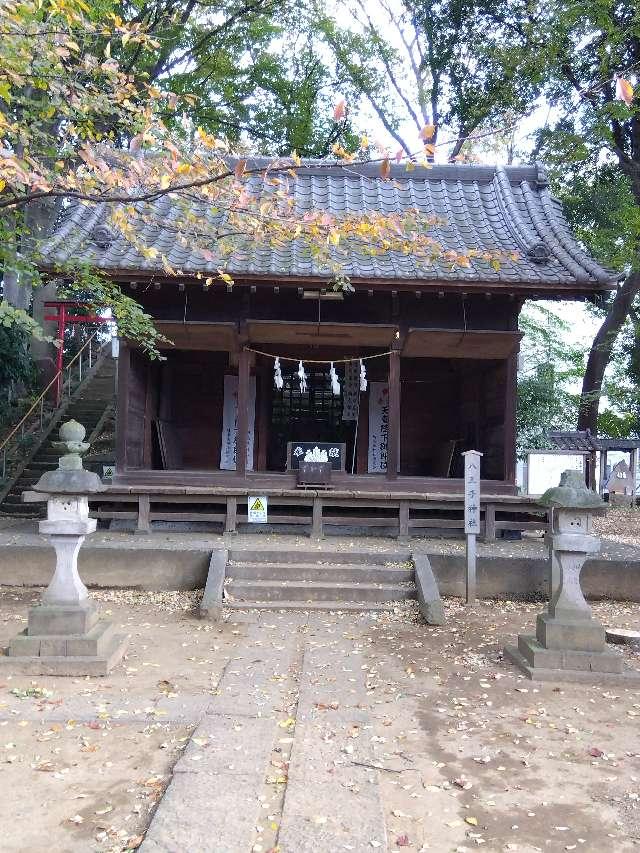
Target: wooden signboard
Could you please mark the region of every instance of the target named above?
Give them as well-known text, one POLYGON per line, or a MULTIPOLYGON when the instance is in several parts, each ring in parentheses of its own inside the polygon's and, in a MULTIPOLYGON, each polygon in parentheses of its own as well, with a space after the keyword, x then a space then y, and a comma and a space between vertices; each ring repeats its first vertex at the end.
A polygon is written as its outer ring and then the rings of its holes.
POLYGON ((301 461, 314 462, 330 462, 333 471, 345 471, 346 444, 338 442, 334 443, 322 442, 287 442, 287 470, 298 470, 301 461))
POLYGON ((470 450, 463 453, 465 467, 464 472, 464 525, 466 537, 466 603, 473 603, 476 599, 476 537, 480 532, 480 461, 483 454, 474 450, 470 450))

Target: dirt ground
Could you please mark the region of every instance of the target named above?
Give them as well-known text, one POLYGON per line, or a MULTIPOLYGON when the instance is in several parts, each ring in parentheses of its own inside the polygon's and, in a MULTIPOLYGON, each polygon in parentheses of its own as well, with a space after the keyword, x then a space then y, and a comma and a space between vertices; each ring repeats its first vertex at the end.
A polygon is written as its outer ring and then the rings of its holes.
POLYGON ((610 540, 640 547, 640 507, 635 507, 611 507, 604 516, 594 519, 594 531, 606 540, 610 540))
MULTIPOLYGON (((373 731, 359 734, 375 742, 390 851, 468 851, 482 845, 486 851, 628 851, 640 847, 640 690, 529 683, 501 658, 502 647, 524 629, 532 630, 539 604, 484 602, 468 609, 449 599, 445 628, 420 625, 413 605, 400 606, 394 614, 374 617, 333 614, 315 615, 329 634, 347 638, 366 673, 373 731)), ((3 851, 77 853, 134 850, 141 843, 154 806, 170 779, 171 771, 227 665, 242 647, 247 627, 246 617, 233 612, 219 626, 201 622, 191 612, 198 593, 107 592, 97 593, 102 611, 132 636, 126 661, 106 678, 70 679, 19 677, 5 660, 0 669, 0 815, 3 851)), ((37 599, 38 591, 0 589, 0 644, 4 643, 23 626, 28 605, 37 599)), ((640 622, 640 604, 598 604, 593 608, 604 624, 635 628, 640 622)), ((273 807, 269 825, 276 828, 286 780, 286 765, 265 781, 273 807)), ((277 850, 277 829, 269 842, 263 834, 254 850, 277 850)), ((622 650, 630 666, 640 670, 640 652, 622 650)), ((319 696, 330 726, 332 697, 319 696)), ((278 615, 270 617, 276 632, 278 615)))

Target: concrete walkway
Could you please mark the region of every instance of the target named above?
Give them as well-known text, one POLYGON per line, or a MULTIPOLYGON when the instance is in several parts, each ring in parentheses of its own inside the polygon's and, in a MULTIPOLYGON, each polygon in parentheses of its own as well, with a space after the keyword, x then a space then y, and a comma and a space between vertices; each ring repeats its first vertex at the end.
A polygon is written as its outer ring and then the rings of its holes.
POLYGON ((389 849, 371 738, 358 736, 371 728, 365 684, 365 671, 361 668, 357 645, 331 630, 321 615, 259 615, 249 629, 240 654, 229 662, 220 683, 217 697, 209 704, 185 753, 174 767, 173 777, 151 823, 140 853, 246 853, 265 849, 261 827, 267 809, 275 848, 281 853, 332 853, 337 850, 365 851, 389 849), (265 784, 281 783, 277 804, 265 792, 265 784))

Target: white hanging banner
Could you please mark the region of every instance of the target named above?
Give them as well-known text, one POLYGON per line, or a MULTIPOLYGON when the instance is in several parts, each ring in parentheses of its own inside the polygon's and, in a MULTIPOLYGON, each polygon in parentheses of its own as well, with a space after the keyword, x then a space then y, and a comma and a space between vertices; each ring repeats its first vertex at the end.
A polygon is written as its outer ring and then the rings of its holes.
MULTIPOLYGON (((388 429, 389 421, 389 387, 387 382, 379 381, 370 381, 369 386, 369 428, 368 451, 368 473, 383 473, 387 471, 388 429)), ((357 382, 359 388, 359 366, 356 362, 356 372, 357 382)))
POLYGON ((342 417, 343 421, 356 421, 358 414, 358 407, 360 388, 360 366, 358 361, 350 361, 345 363, 345 367, 344 380, 342 388, 343 404, 343 413, 342 417))
MULTIPOLYGON (((236 470, 236 446, 238 402, 238 377, 234 375, 224 375, 224 397, 220 470, 236 470)), ((248 423, 247 453, 246 470, 253 470, 256 381, 255 377, 250 377, 249 388, 248 423)))

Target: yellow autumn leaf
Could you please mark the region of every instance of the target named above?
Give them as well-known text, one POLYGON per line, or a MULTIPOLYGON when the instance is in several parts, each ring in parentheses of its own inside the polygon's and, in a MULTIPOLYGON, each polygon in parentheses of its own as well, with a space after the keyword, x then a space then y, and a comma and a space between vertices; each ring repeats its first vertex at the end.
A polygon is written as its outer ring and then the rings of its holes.
POLYGON ((618 78, 616 81, 616 96, 619 100, 623 100, 630 107, 634 96, 634 89, 630 82, 623 78, 618 78))
POLYGON ((426 124, 421 130, 419 135, 422 140, 427 141, 431 140, 435 133, 435 126, 432 124, 426 124))
POLYGON ((161 189, 166 189, 170 186, 171 182, 171 177, 167 174, 166 174, 161 177, 160 184, 161 189))
POLYGON ((381 164, 380 169, 380 173, 381 177, 385 180, 389 180, 391 170, 389 158, 385 158, 381 164))
POLYGON ((2 179, 0 179, 0 193, 4 189, 6 185, 6 181, 2 179))
POLYGON ((465 822, 469 824, 469 825, 476 826, 478 825, 478 821, 477 818, 469 816, 465 818, 465 822))

